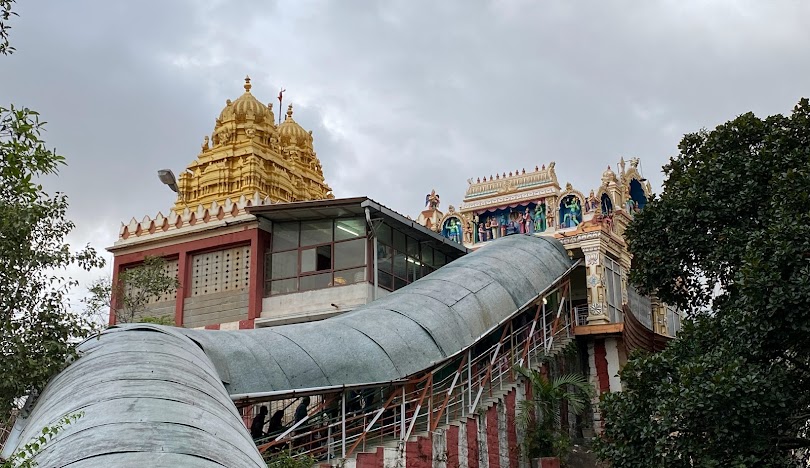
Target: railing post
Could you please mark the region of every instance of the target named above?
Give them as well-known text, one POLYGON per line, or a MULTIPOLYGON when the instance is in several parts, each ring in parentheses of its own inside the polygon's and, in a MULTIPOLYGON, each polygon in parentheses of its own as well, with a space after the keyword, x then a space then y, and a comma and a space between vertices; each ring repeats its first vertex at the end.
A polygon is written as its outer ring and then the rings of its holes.
POLYGON ((542 325, 543 335, 542 333, 543 339, 543 347, 544 351, 546 350, 547 340, 547 329, 546 312, 546 308, 545 297, 542 306, 542 325))
POLYGON ((428 378, 427 384, 428 388, 428 400, 427 404, 428 408, 427 415, 427 425, 428 431, 430 431, 432 418, 432 409, 433 387, 433 374, 431 373, 428 378))
POLYGON ((346 457, 346 391, 344 390, 341 395, 341 405, 342 419, 341 423, 342 441, 342 458, 345 459, 346 457))
POLYGON ((472 379, 471 362, 472 358, 471 354, 471 350, 468 350, 467 361, 467 365, 468 387, 468 401, 471 405, 472 399, 472 387, 473 383, 472 379))
POLYGON ((402 401, 400 407, 400 439, 403 440, 405 433, 405 422, 406 400, 406 393, 405 386, 403 383, 402 390, 402 401))

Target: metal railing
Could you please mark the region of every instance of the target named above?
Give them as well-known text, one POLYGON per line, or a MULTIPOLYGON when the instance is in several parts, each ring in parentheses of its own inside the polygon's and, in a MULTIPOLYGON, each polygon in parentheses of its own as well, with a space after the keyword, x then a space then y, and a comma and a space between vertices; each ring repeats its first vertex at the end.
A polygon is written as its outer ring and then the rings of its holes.
MULTIPOLYGON (((517 382, 516 366, 534 368, 573 336, 572 325, 577 319, 576 309, 569 308, 570 290, 569 283, 564 281, 531 306, 517 314, 469 347, 435 366, 400 382, 320 392, 320 402, 311 405, 305 417, 257 441, 260 452, 265 454, 285 450, 295 455, 307 454, 328 462, 349 457, 370 447, 388 444, 402 448, 409 438, 418 433, 435 430, 439 426, 475 413, 483 407, 487 398, 499 396, 517 382)), ((291 400, 288 394, 275 396, 272 401, 291 400)))

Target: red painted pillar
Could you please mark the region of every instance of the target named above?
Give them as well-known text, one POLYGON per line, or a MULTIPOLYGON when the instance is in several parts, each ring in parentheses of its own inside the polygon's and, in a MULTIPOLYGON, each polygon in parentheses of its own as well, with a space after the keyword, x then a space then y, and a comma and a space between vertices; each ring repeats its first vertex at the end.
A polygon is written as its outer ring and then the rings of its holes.
POLYGON ((518 468, 519 464, 519 448, 517 440, 516 423, 516 391, 514 390, 507 394, 505 399, 506 411, 507 441, 509 465, 510 468, 518 468))
POLYGON ((250 255, 249 287, 248 308, 248 320, 252 321, 260 317, 262 309, 262 300, 264 296, 264 280, 265 276, 264 267, 264 256, 266 249, 269 244, 269 233, 257 227, 251 234, 250 255))
POLYGON ((466 423, 467 425, 466 430, 468 453, 468 468, 479 468, 479 452, 478 437, 477 420, 474 418, 468 418, 466 423))
POLYGON ((358 453, 356 460, 356 468, 378 468, 383 466, 384 462, 384 450, 381 446, 376 452, 372 453, 358 453))
POLYGON ((598 339, 594 341, 594 357, 599 389, 599 393, 606 393, 610 391, 609 382, 608 365, 606 357, 605 339, 598 339))
POLYGON ((459 427, 452 425, 448 428, 446 435, 447 454, 447 467, 456 467, 460 466, 459 455, 459 427))
POLYGON ((116 285, 118 281, 119 273, 121 269, 120 261, 118 257, 114 257, 113 262, 114 262, 113 266, 112 287, 110 302, 109 325, 112 326, 116 324, 116 319, 117 299, 116 295, 113 293, 116 285))
POLYGON ((498 405, 491 405, 486 412, 486 428, 485 426, 486 436, 487 448, 489 467, 500 467, 500 452, 499 441, 498 418, 497 409, 498 411, 498 405))

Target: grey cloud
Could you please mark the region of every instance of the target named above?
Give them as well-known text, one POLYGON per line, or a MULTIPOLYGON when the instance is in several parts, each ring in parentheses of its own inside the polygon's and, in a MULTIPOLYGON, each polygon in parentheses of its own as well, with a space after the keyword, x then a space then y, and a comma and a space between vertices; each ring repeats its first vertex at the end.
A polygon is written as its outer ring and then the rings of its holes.
MULTIPOLYGON (((168 210, 174 198, 154 177, 159 167, 183 168, 193 159, 226 99, 239 96, 243 74, 252 75, 255 96, 272 103, 281 84, 288 89, 285 100, 296 104, 296 121, 314 131, 316 148, 329 183, 338 197, 365 194, 412 217, 421 210, 424 194, 434 188, 442 194, 443 205, 460 203, 468 179, 557 161, 558 177, 585 192, 597 185, 602 171, 621 157, 640 156, 645 175, 660 188, 659 167, 674 153, 681 134, 717 124, 751 109, 762 115, 788 111, 808 91, 810 31, 804 25, 810 11, 808 3, 702 0, 632 2, 532 1, 379 2, 311 0, 291 2, 47 2, 22 4, 13 32, 18 54, 0 59, 2 99, 37 108, 50 123, 47 139, 69 157, 70 165, 53 184, 69 193, 75 218, 85 233, 98 232, 98 224, 168 210)), ((110 240, 117 234, 117 222, 109 226, 110 240)))

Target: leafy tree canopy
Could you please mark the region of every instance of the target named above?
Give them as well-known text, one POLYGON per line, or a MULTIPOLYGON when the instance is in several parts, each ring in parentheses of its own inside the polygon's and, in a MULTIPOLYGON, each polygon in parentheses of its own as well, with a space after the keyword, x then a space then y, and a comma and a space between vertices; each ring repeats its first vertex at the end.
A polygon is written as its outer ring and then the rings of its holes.
MULTIPOLYGON (((37 180, 42 176, 57 173, 59 167, 64 164, 64 158, 46 147, 40 137, 44 126, 37 113, 26 108, 0 106, 0 377, 0 424, 7 418, 18 399, 31 391, 41 389, 50 377, 61 369, 74 354, 73 340, 87 335, 90 331, 87 320, 67 309, 67 293, 77 282, 58 274, 69 267, 77 265, 87 269, 102 266, 103 261, 90 246, 75 253, 64 240, 75 224, 66 219, 67 199, 63 194, 47 195, 37 180)), ((15 13, 10 11, 14 0, 0 0, 0 55, 14 52, 9 44, 7 20, 15 13)))
POLYGON ((810 421, 810 280, 810 103, 803 98, 789 116, 775 115, 762 120, 749 112, 712 130, 685 135, 680 144, 680 153, 664 167, 666 178, 662 195, 649 203, 625 232, 635 261, 629 278, 641 291, 656 293, 661 299, 693 314, 676 341, 658 355, 635 356, 622 370, 624 392, 607 395, 601 406, 606 423, 599 453, 616 467, 723 466, 798 466, 810 443, 807 428, 810 421))

